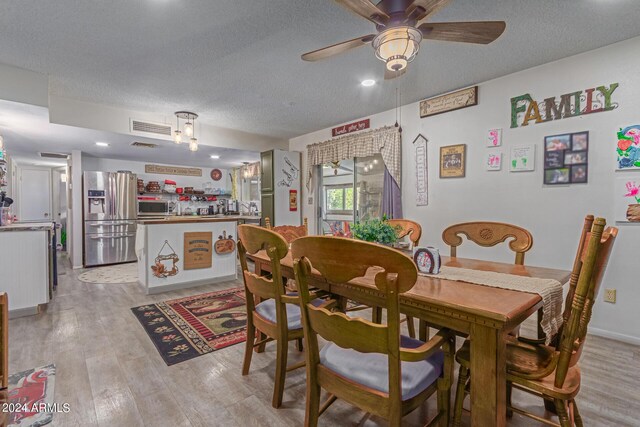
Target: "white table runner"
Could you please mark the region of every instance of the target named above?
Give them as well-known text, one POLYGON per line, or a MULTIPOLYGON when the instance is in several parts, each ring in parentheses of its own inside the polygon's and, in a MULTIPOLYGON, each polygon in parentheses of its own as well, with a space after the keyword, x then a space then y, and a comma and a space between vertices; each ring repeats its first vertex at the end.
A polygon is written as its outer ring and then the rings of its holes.
POLYGON ((543 301, 543 316, 541 322, 541 326, 546 335, 547 345, 558 331, 563 322, 562 314, 563 298, 562 284, 558 281, 553 279, 544 279, 494 272, 452 267, 443 266, 438 275, 419 273, 425 276, 448 280, 461 281, 481 285, 525 292, 539 294, 543 301))

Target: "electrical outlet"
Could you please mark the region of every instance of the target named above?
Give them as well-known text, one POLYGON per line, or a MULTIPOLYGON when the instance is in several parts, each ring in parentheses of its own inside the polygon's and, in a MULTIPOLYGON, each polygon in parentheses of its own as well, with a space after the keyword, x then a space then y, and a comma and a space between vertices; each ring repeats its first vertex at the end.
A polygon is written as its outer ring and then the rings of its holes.
POLYGON ((604 297, 604 301, 606 302, 615 303, 616 301, 616 289, 605 289, 604 297))

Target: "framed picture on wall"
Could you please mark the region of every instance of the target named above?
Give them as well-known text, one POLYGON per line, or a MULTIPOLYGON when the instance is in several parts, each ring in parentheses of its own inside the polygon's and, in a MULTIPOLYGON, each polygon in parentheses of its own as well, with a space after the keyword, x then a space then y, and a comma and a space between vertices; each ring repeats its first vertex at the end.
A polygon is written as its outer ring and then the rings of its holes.
POLYGON ((465 177, 466 151, 466 144, 455 145, 440 147, 440 178, 454 178, 465 177))
POLYGON ((588 183, 588 162, 589 132, 584 132, 572 133, 559 135, 547 136, 544 141, 545 152, 544 157, 544 185, 565 185, 575 183, 588 183))

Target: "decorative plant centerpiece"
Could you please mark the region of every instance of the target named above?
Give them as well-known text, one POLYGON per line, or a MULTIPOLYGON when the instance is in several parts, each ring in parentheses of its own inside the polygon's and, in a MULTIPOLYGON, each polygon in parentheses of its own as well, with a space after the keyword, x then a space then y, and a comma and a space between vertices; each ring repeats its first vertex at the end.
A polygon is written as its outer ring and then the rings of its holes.
POLYGON ((351 229, 352 234, 354 238, 365 241, 377 243, 385 245, 392 245, 398 241, 397 234, 400 228, 391 226, 385 216, 381 219, 370 219, 363 221, 354 223, 351 229))

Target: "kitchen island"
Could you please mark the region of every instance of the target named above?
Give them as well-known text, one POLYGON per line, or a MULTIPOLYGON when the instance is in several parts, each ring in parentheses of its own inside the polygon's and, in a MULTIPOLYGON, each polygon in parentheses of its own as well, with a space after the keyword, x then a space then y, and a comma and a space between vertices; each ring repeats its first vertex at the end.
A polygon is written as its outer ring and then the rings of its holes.
POLYGON ((16 223, 0 227, 0 265, 3 277, 0 281, 0 292, 6 292, 9 299, 9 314, 11 318, 37 314, 41 304, 47 304, 52 296, 54 273, 53 263, 55 254, 51 247, 54 228, 54 222, 43 222, 41 223, 16 223))
POLYGON ((235 279, 237 275, 237 259, 236 240, 238 223, 256 219, 259 217, 245 216, 207 217, 189 216, 181 217, 171 216, 164 219, 142 219, 137 221, 136 250, 138 261, 138 281, 148 294, 152 294, 235 279))

